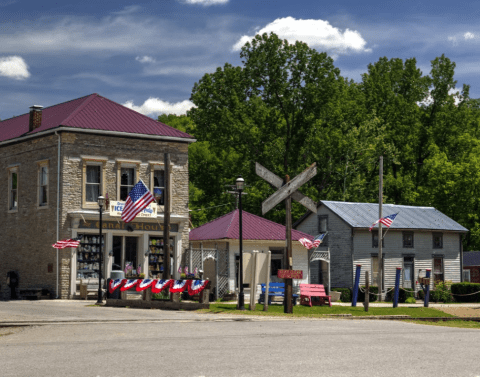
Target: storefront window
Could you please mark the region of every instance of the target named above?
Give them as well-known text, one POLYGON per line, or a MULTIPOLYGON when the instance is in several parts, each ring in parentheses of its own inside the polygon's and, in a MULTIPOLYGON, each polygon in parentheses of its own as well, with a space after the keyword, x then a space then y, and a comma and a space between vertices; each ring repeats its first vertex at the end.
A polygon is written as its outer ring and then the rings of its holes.
MULTIPOLYGON (((99 274, 100 258, 100 242, 99 244, 100 235, 82 234, 78 236, 81 237, 80 244, 76 250, 77 254, 77 279, 90 278, 98 278, 99 274)), ((104 250, 104 236, 102 236, 102 250, 104 250)))
MULTIPOLYGON (((161 278, 164 270, 164 258, 168 257, 164 253, 165 246, 163 237, 150 237, 149 242, 148 266, 149 272, 149 278, 161 278)), ((173 256, 174 242, 174 238, 170 238, 170 265, 173 269, 173 256)), ((174 273, 171 271, 172 275, 174 273)))

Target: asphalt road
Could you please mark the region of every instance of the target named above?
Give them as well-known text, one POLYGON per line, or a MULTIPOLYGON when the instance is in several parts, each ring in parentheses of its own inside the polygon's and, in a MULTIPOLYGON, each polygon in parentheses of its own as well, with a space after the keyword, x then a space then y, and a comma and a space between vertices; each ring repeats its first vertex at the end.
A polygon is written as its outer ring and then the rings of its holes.
POLYGON ((419 325, 393 321, 331 320, 293 320, 209 315, 181 312, 90 307, 82 303, 47 304, 43 302, 26 304, 0 302, 0 326, 7 323, 12 315, 24 313, 19 322, 36 321, 44 324, 17 328, 4 328, 10 335, 0 336, 0 376, 77 376, 81 377, 216 376, 437 376, 480 376, 480 360, 478 353, 479 330, 461 329, 419 325), (39 322, 42 316, 51 323, 39 322))

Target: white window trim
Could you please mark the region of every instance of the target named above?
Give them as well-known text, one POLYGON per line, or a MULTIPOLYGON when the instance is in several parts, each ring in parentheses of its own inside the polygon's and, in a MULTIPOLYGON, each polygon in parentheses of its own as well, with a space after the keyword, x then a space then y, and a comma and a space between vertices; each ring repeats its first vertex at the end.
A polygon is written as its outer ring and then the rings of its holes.
POLYGON ((128 160, 116 159, 117 169, 117 174, 116 197, 119 202, 121 200, 120 196, 121 188, 121 169, 124 168, 133 168, 134 170, 134 180, 133 185, 135 185, 139 180, 139 173, 141 161, 135 160, 128 160))
POLYGON ((15 165, 12 165, 7 168, 8 172, 8 194, 7 209, 7 213, 16 213, 18 212, 19 204, 19 172, 19 164, 15 165), (12 189, 12 176, 13 172, 17 174, 17 207, 13 208, 10 208, 11 199, 12 199, 11 193, 12 189))
POLYGON ((471 282, 471 270, 469 269, 463 269, 463 282, 467 282, 471 282), (468 272, 468 281, 465 278, 465 273, 468 272))
POLYGON ((106 157, 85 156, 81 156, 83 162, 82 167, 82 208, 91 209, 98 209, 98 203, 94 202, 86 202, 86 170, 87 166, 100 166, 100 192, 102 196, 105 196, 105 169, 108 158, 106 157))
MULTIPOLYGON (((150 161, 149 160, 150 170, 150 190, 154 195, 154 171, 159 170, 165 170, 165 166, 164 162, 150 161)), ((170 167, 169 172, 170 170, 169 183, 169 191, 171 195, 170 200, 169 207, 170 205, 170 211, 172 211, 173 195, 172 196, 173 190, 172 191, 173 184, 172 186, 173 169, 174 165, 170 162, 170 167)), ((158 205, 157 206, 157 215, 159 212, 163 212, 165 211, 164 206, 158 205)))
POLYGON ((44 160, 40 161, 37 161, 37 209, 48 209, 49 207, 50 201, 49 197, 50 179, 50 173, 49 160, 44 160), (47 183, 46 187, 47 199, 46 205, 41 205, 40 200, 41 178, 41 172, 43 167, 47 167, 47 183))

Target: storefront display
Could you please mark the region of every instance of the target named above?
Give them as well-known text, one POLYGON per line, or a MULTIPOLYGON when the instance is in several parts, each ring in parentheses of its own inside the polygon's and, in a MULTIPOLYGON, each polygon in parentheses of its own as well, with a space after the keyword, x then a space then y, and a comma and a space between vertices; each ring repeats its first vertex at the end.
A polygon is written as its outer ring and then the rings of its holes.
MULTIPOLYGON (((88 278, 98 278, 99 273, 100 259, 100 246, 99 242, 100 236, 98 235, 84 234, 80 234, 77 236, 81 237, 79 246, 76 251, 77 253, 77 279, 88 278)), ((102 236, 102 251, 104 247, 104 236, 102 236)))
MULTIPOLYGON (((149 271, 148 278, 161 278, 164 268, 164 241, 163 237, 152 237, 152 235, 149 239, 148 267, 149 271)), ((170 238, 170 257, 174 256, 173 255, 174 243, 174 238, 170 238)))

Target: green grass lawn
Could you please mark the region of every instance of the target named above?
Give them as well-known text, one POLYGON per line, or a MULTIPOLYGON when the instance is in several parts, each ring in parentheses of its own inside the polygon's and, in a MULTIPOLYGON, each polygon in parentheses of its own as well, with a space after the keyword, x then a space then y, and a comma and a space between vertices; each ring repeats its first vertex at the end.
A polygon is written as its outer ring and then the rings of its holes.
POLYGON ((436 309, 420 307, 416 308, 408 307, 389 308, 379 307, 371 307, 367 313, 362 306, 353 307, 337 306, 317 306, 311 307, 298 305, 293 307, 293 314, 287 314, 283 313, 283 305, 270 305, 267 312, 263 312, 263 304, 257 304, 254 311, 247 310, 245 311, 240 311, 236 309, 236 305, 216 303, 210 303, 210 309, 203 309, 198 312, 211 313, 240 314, 255 315, 262 315, 312 318, 319 317, 319 318, 331 315, 371 316, 388 315, 407 315, 413 318, 418 317, 456 317, 436 309))
POLYGON ((480 329, 480 322, 470 321, 455 320, 451 321, 440 321, 436 322, 424 321, 411 321, 409 320, 405 322, 407 322, 419 324, 424 325, 440 326, 445 327, 449 327, 475 329, 480 329))

